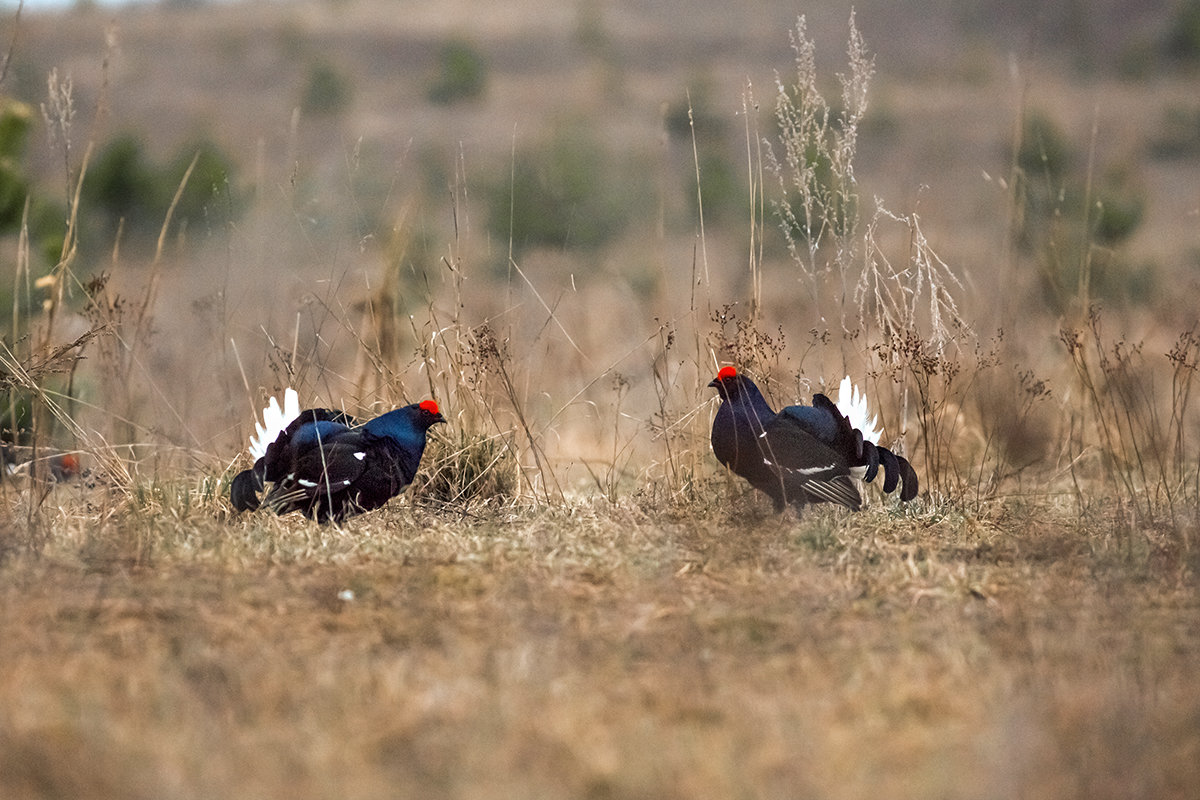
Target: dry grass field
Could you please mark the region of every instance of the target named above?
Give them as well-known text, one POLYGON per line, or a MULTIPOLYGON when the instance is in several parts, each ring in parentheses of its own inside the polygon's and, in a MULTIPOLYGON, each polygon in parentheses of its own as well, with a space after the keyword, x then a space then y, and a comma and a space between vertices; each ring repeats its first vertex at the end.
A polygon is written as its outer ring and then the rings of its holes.
POLYGON ((1036 3, 856 2, 788 3, 584 1, 559 4, 311 0, 4 13, 0 41, 8 55, 0 92, 0 426, 25 449, 78 451, 85 474, 57 485, 27 467, 0 485, 0 798, 141 798, 1189 798, 1200 785, 1200 416, 1190 393, 1200 361, 1200 40, 1187 39, 1190 3, 1103 3, 1061 12, 1036 3), (716 464, 706 439, 715 404, 708 380, 726 362, 752 373, 777 405, 803 400, 850 374, 874 396, 889 444, 913 461, 923 492, 903 508, 871 488, 862 513, 820 508, 781 516, 716 464), (226 497, 258 408, 290 384, 304 402, 367 414, 433 396, 445 411, 415 486, 387 507, 334 526, 232 510, 226 497))
POLYGON ((289 519, 226 520, 202 510, 152 509, 104 526, 50 514, 55 552, 4 569, 0 770, 6 797, 905 797, 1191 797, 1200 764, 1196 563, 1175 556, 1168 542, 1138 542, 1131 551, 1075 518, 1038 509, 968 517, 956 513, 815 515, 800 523, 759 515, 747 520, 727 509, 663 515, 628 504, 597 503, 508 513, 476 522, 404 507, 353 521, 340 530, 289 519))

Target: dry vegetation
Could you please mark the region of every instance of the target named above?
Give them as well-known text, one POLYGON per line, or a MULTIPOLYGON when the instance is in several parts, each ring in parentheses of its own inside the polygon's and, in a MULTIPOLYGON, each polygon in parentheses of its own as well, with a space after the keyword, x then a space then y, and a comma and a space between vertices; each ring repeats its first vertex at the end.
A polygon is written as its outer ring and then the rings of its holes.
POLYGON ((210 510, 158 509, 96 529, 94 520, 53 516, 55 553, 4 570, 2 771, 7 797, 195 796, 498 797, 1187 797, 1198 763, 1194 568, 1156 550, 1129 554, 1044 511, 989 518, 925 514, 908 518, 818 515, 801 523, 761 516, 746 521, 726 511, 672 518, 618 503, 511 511, 497 519, 470 522, 402 507, 333 530, 291 519, 215 520, 210 510))
POLYGON ((1200 785, 1199 416, 1190 392, 1199 365, 1200 133, 1194 67, 1151 56, 1173 17, 1152 5, 1117 24, 1023 15, 1022 4, 860 4, 847 34, 848 5, 819 3, 797 28, 792 5, 763 3, 733 31, 721 3, 421 4, 360 0, 25 15, 0 29, 12 55, 0 89, 33 110, 28 149, 15 155, 0 119, 0 190, 11 173, 28 181, 0 253, 0 299, 13 317, 0 333, 4 426, 33 450, 78 449, 88 470, 80 481, 54 485, 38 470, 0 484, 0 797, 749 797, 1186 798, 1200 785), (782 517, 716 468, 707 444, 714 367, 733 361, 753 372, 777 404, 805 397, 850 373, 879 399, 887 436, 918 468, 923 495, 904 509, 875 497, 859 515, 824 508, 782 517), (225 481, 240 467, 254 409, 289 384, 308 402, 364 414, 433 395, 452 419, 427 452, 421 480, 404 499, 338 527, 229 510, 225 481), (71 221, 48 237, 37 220, 45 207, 71 221))

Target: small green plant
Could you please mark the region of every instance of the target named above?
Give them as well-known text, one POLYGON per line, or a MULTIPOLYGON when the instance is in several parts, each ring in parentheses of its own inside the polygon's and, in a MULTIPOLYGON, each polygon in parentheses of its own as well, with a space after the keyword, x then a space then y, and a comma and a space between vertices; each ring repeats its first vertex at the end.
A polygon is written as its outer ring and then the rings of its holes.
POLYGON ((698 87, 689 90, 685 96, 667 106, 663 121, 666 131, 672 138, 685 143, 690 143, 694 133, 699 146, 724 145, 731 132, 727 116, 715 108, 711 96, 712 92, 706 81, 700 81, 698 87))
POLYGON ((300 108, 306 113, 317 115, 333 115, 343 111, 350 105, 353 93, 349 80, 331 64, 323 61, 311 66, 303 90, 300 108))
POLYGON ((694 191, 687 194, 694 219, 702 207, 707 222, 730 222, 744 215, 749 202, 742 177, 734 165, 714 148, 700 154, 699 167, 699 196, 694 191))
POLYGON ((107 217, 109 231, 113 232, 123 224, 126 230, 133 233, 149 234, 156 230, 169 199, 145 153, 141 140, 133 134, 122 134, 106 145, 93 160, 83 187, 83 201, 107 217))
POLYGON ((190 168, 190 174, 176 202, 172 218, 193 227, 203 220, 235 220, 241 215, 243 198, 236 184, 237 175, 236 164, 211 140, 200 140, 182 146, 161 173, 160 182, 168 186, 174 183, 176 189, 190 168))
POLYGON ((445 42, 438 54, 436 71, 427 90, 427 97, 431 102, 441 105, 477 100, 484 95, 487 82, 487 66, 484 57, 476 47, 466 40, 456 39, 445 42))
POLYGON ((706 223, 732 223, 744 217, 749 203, 744 178, 731 154, 736 152, 732 128, 728 116, 715 105, 711 98, 712 91, 706 81, 700 81, 698 87, 688 91, 685 97, 667 106, 662 122, 669 137, 678 141, 692 168, 680 170, 686 181, 683 192, 688 201, 688 224, 693 226, 702 213, 706 223))
POLYGON ((1024 175, 1040 181, 1043 188, 1052 188, 1060 183, 1075 169, 1078 158, 1067 137, 1053 119, 1043 113, 1035 111, 1028 114, 1024 120, 1022 133, 1017 148, 1016 163, 1024 175))
POLYGON ((22 161, 32 115, 31 109, 25 104, 14 101, 0 101, 0 230, 11 232, 19 228, 26 198, 29 192, 28 181, 23 174, 22 161))

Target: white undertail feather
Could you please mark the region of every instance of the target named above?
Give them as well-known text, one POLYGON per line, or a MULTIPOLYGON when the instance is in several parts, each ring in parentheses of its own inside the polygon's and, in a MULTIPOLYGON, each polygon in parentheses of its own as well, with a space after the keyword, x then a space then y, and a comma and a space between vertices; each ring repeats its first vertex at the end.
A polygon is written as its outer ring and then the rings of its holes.
POLYGON ((281 410, 276 397, 271 397, 268 405, 263 411, 262 422, 255 421, 256 434, 251 436, 249 452, 254 461, 265 455, 267 448, 291 422, 299 416, 300 410, 297 391, 288 387, 284 393, 284 402, 281 410))
POLYGON ((838 408, 849 420, 852 427, 861 431, 865 441, 869 441, 874 444, 878 444, 883 433, 882 428, 878 427, 878 416, 871 413, 866 396, 852 382, 850 376, 845 376, 840 384, 836 404, 838 408))

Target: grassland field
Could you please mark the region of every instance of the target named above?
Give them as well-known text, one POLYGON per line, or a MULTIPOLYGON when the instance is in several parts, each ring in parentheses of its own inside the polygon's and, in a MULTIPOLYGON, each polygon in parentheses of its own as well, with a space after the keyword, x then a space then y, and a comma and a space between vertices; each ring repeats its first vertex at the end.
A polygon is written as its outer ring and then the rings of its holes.
POLYGON ((1200 360, 1200 106, 1196 64, 1177 55, 1183 4, 1099 2, 1084 11, 1025 3, 856 2, 853 21, 873 62, 848 54, 850 3, 577 1, 569 4, 308 0, 294 3, 180 3, 2 13, 0 39, 9 55, 0 95, 29 109, 26 145, 4 162, 35 197, 74 220, 57 255, 43 261, 31 215, 0 237, 1 387, 27 447, 79 451, 85 474, 62 484, 22 472, 0 483, 0 798, 15 798, 1192 798, 1200 785, 1200 419, 1189 395, 1200 360), (819 507, 782 514, 715 463, 708 444, 716 366, 734 362, 755 374, 776 404, 805 400, 851 374, 876 400, 888 442, 911 458, 923 493, 904 507, 871 488, 862 513, 819 507), (451 420, 430 444, 418 483, 387 507, 337 525, 231 510, 226 493, 264 400, 291 384, 305 402, 367 415, 433 395, 451 420), (197 207, 160 205, 148 222, 87 188, 126 133, 147 176, 161 168, 169 201, 200 141, 233 165, 197 207), (821 170, 798 175, 785 162, 776 79, 787 97, 828 98, 832 131, 800 148, 821 170), (482 59, 487 80, 477 96, 437 100, 449 43, 482 59), (778 201, 814 199, 824 239, 778 219, 778 201), (811 95, 789 44, 801 12, 817 57, 811 95), (863 77, 867 111, 848 126, 842 78, 863 77))

